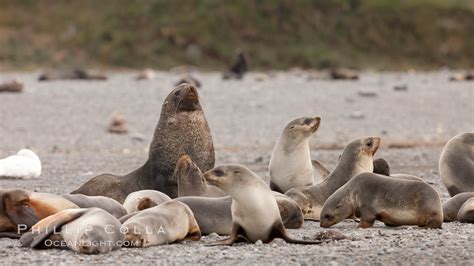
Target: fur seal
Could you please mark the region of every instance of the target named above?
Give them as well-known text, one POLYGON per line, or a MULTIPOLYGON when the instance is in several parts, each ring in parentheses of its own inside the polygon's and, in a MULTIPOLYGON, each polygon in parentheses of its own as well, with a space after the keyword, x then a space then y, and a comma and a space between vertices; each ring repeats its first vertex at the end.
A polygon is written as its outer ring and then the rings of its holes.
POLYGON ((17 233, 17 226, 9 217, 3 200, 4 194, 8 192, 9 190, 4 189, 0 189, 0 238, 6 237, 15 238, 19 238, 19 236, 17 233))
POLYGON ((373 161, 373 173, 374 173, 386 176, 390 176, 390 166, 388 162, 384 159, 382 158, 378 158, 373 161))
POLYGON ((41 174, 42 167, 41 162, 39 158, 32 150, 26 149, 22 149, 16 154, 0 160, 0 178, 12 178, 27 179, 38 178, 41 174))
MULTIPOLYGON (((220 235, 229 235, 232 228, 232 214, 231 210, 232 200, 231 196, 219 197, 186 196, 177 198, 175 200, 182 202, 189 206, 193 212, 198 223, 201 229, 202 234, 207 235, 212 233, 216 233, 220 235)), ((276 200, 284 226, 288 229, 296 229, 301 228, 304 222, 304 217, 298 204, 290 198, 277 192, 272 192, 276 200)))
POLYGON ((61 196, 75 204, 80 208, 89 208, 96 207, 102 209, 106 211, 115 217, 119 218, 127 214, 127 212, 123 206, 117 201, 113 199, 101 196, 90 196, 78 194, 65 194, 61 196))
POLYGON ((23 190, 8 190, 3 193, 3 202, 7 215, 14 224, 19 226, 19 229, 28 229, 42 219, 56 213, 66 209, 71 209, 78 208, 78 206, 70 201, 60 196, 47 193, 40 193, 23 190), (25 228, 20 228, 20 225, 27 227, 25 228))
POLYGON ((198 241, 201 237, 201 232, 198 224, 190 208, 184 203, 173 200, 161 204, 158 206, 141 211, 130 215, 124 219, 121 219, 122 223, 122 231, 126 233, 127 247, 145 247, 161 245, 183 240, 189 240, 198 241))
POLYGON ((135 80, 139 81, 140 80, 151 80, 155 78, 155 73, 153 69, 147 68, 137 73, 136 77, 135 75, 135 80))
POLYGON ((124 240, 124 235, 122 231, 120 222, 113 216, 104 210, 97 208, 90 208, 86 209, 71 209, 62 211, 46 218, 33 226, 30 232, 25 233, 20 240, 21 244, 26 247, 36 248, 53 247, 61 248, 66 246, 70 249, 78 253, 85 254, 104 254, 120 248, 124 240))
POLYGON ((337 68, 339 69, 333 69, 330 71, 330 75, 332 79, 337 80, 358 80, 359 78, 359 76, 357 72, 353 70, 349 69, 341 68, 337 68))
POLYGON ((232 245, 240 238, 253 243, 259 240, 265 243, 271 242, 275 238, 283 238, 287 243, 306 244, 319 244, 322 242, 297 240, 290 238, 283 224, 277 203, 271 190, 263 180, 249 169, 241 165, 222 165, 207 171, 204 175, 207 181, 213 185, 217 186, 230 195, 232 199, 231 209, 232 215, 232 227, 230 237, 214 244, 219 245, 232 245))
POLYGON ((234 55, 231 65, 228 70, 224 73, 223 78, 224 79, 242 79, 244 74, 248 71, 248 62, 247 58, 241 49, 237 49, 234 55))
POLYGON ((474 223, 474 197, 470 197, 472 198, 467 199, 461 207, 457 215, 457 220, 463 223, 474 223))
POLYGON ((357 209, 360 213, 361 219, 358 227, 363 228, 373 227, 375 220, 379 220, 390 226, 409 225, 417 225, 421 227, 434 228, 441 228, 443 220, 443 212, 440 198, 437 192, 429 185, 423 182, 399 178, 392 178, 372 173, 363 173, 354 177, 348 182, 329 197, 324 204, 321 212, 320 227, 329 227, 351 216, 357 209))
POLYGON ((292 188, 313 185, 315 182, 320 183, 323 179, 321 175, 313 170, 314 164, 311 159, 309 143, 310 139, 318 129, 321 121, 320 117, 303 117, 292 120, 288 123, 283 130, 273 150, 269 165, 270 185, 271 189, 283 193, 292 188))
POLYGON ((129 194, 122 205, 128 214, 132 213, 153 207, 159 205, 164 202, 172 200, 169 196, 159 191, 153 190, 141 190, 129 194))
POLYGON ((61 80, 74 80, 78 79, 83 80, 105 80, 108 78, 104 75, 89 72, 83 69, 75 68, 77 69, 68 69, 48 71, 40 75, 41 76, 37 79, 40 81, 61 80))
POLYGON ((443 204, 443 210, 444 222, 452 222, 457 220, 458 214, 461 207, 468 199, 473 198, 474 198, 474 192, 463 192, 465 193, 460 193, 454 196, 443 204))
POLYGON ((303 212, 305 219, 315 220, 319 220, 321 208, 328 197, 353 177, 363 172, 373 172, 373 156, 376 152, 380 144, 380 138, 376 137, 367 137, 352 141, 346 146, 336 167, 326 179, 320 184, 305 187, 295 188, 288 191, 284 194, 294 199, 300 206, 303 212))
POLYGON ((124 134, 128 133, 128 125, 124 115, 118 112, 113 112, 111 116, 111 120, 107 129, 109 133, 120 134, 124 134))
POLYGON ((172 177, 178 158, 183 154, 187 153, 201 170, 205 171, 214 167, 215 157, 212 136, 201 106, 196 88, 188 84, 180 84, 165 99, 151 145, 148 159, 143 166, 128 174, 121 176, 110 174, 103 174, 92 178, 72 193, 77 194, 108 196, 122 203, 128 194, 135 191, 147 189, 160 190, 172 198, 178 197, 177 181, 172 177))
POLYGON ((0 92, 4 92, 19 93, 23 91, 24 87, 24 86, 23 82, 16 80, 13 80, 2 83, 0 83, 0 92))
POLYGON ((474 192, 474 133, 462 133, 449 140, 442 151, 439 163, 439 169, 440 175, 450 195, 453 196, 462 192, 474 192))

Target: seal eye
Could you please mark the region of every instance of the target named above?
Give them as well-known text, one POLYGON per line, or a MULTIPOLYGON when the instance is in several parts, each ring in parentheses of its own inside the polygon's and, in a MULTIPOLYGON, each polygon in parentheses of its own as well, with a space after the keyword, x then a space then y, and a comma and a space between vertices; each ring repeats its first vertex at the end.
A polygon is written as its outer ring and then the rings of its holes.
POLYGON ((218 177, 221 177, 225 175, 225 174, 222 170, 218 169, 217 169, 213 171, 213 174, 218 177))
POLYGON ((294 129, 296 127, 294 125, 289 128, 290 129, 294 129))
POLYGON ((304 120, 304 124, 306 125, 308 125, 313 121, 311 119, 307 118, 304 120))
POLYGON ((323 217, 326 219, 331 220, 332 218, 332 216, 328 214, 327 214, 323 217))
POLYGON ((174 93, 175 96, 179 96, 180 94, 180 90, 178 90, 175 92, 174 93))
POLYGON ((367 143, 366 145, 367 147, 371 147, 373 143, 374 142, 370 139, 367 143))

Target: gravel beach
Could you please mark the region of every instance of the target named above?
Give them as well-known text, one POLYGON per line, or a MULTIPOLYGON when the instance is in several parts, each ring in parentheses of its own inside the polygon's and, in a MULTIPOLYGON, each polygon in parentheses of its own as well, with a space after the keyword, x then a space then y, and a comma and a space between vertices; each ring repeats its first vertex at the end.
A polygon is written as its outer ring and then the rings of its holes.
MULTIPOLYGON (((353 139, 371 135, 382 137, 382 145, 375 157, 384 157, 391 165, 393 173, 407 173, 421 176, 440 193, 442 200, 446 201, 449 196, 439 177, 438 160, 444 144, 452 137, 462 132, 474 132, 474 82, 451 82, 447 80, 453 72, 445 71, 423 73, 363 72, 359 81, 336 81, 314 78, 314 73, 302 71, 250 73, 241 81, 223 81, 219 72, 196 72, 192 74, 203 83, 198 92, 214 138, 217 163, 243 163, 266 179, 272 148, 285 124, 296 117, 319 115, 322 119, 320 129, 311 142, 312 156, 333 169, 344 145, 353 139), (394 86, 406 86, 406 90, 395 90, 394 86)), ((37 180, 0 180, 0 188, 14 187, 43 192, 64 193, 72 191, 89 178, 104 172, 123 174, 135 169, 146 160, 148 149, 163 101, 181 75, 169 72, 158 72, 154 80, 134 81, 135 72, 110 72, 108 81, 65 81, 37 82, 38 73, 0 73, 0 83, 15 78, 25 82, 24 93, 0 93, 0 159, 15 153, 21 148, 28 147, 36 150, 43 163, 43 175, 37 180), (107 127, 113 111, 121 112, 128 121, 129 133, 121 135, 107 133, 107 127)), ((18 240, 0 239, 1 264, 20 263, 110 263, 133 264, 137 263, 250 264, 369 264, 474 264, 474 224, 445 223, 441 230, 426 230, 406 226, 391 228, 378 222, 373 229, 356 229, 356 222, 346 221, 328 229, 320 228, 317 222, 306 221, 302 229, 289 230, 292 237, 312 239, 322 231, 336 231, 345 235, 348 239, 311 246, 293 245, 277 240, 269 244, 237 244, 231 247, 210 247, 203 245, 221 237, 214 235, 206 236, 199 242, 189 242, 142 249, 123 249, 104 255, 79 255, 67 250, 32 250, 20 247, 18 240)))

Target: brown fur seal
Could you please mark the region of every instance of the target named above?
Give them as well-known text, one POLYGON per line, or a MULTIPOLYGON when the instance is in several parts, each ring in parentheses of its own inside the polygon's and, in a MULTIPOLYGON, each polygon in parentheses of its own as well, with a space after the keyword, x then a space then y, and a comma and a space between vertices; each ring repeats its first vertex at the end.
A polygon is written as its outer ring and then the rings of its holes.
POLYGON ((42 74, 38 79, 39 81, 60 80, 73 80, 77 79, 86 80, 105 80, 108 78, 104 75, 89 72, 85 70, 81 69, 63 69, 65 70, 60 70, 48 71, 42 74))
POLYGON ((358 139, 353 141, 346 146, 336 167, 332 173, 320 184, 304 187, 291 189, 285 194, 295 200, 300 206, 303 212, 305 219, 319 220, 320 216, 320 211, 324 203, 330 195, 347 182, 354 176, 364 172, 373 172, 373 156, 376 152, 380 144, 380 138, 376 137, 365 137, 367 138, 358 139))
POLYGON ((128 194, 135 191, 147 189, 160 190, 172 198, 178 197, 177 181, 172 177, 178 158, 183 154, 188 154, 200 169, 204 171, 213 167, 215 160, 214 148, 210 131, 200 103, 196 88, 187 84, 181 84, 168 95, 163 104, 159 121, 150 147, 149 157, 143 166, 128 174, 121 176, 110 174, 103 174, 90 179, 72 194, 98 195, 110 197, 122 203, 128 194))
POLYGON ((123 206, 117 201, 113 199, 101 196, 90 196, 78 194, 65 194, 61 196, 75 204, 80 208, 89 208, 96 207, 102 209, 106 211, 115 217, 119 218, 127 214, 127 212, 123 206))
POLYGON ((238 49, 236 51, 230 67, 229 68, 223 75, 223 79, 242 79, 244 74, 248 71, 248 62, 247 58, 243 52, 242 50, 238 49))
POLYGON ((24 190, 9 190, 4 192, 3 197, 3 202, 6 213, 12 222, 17 225, 19 230, 24 230, 32 226, 42 219, 56 213, 66 209, 78 208, 78 206, 65 198, 53 194, 32 192, 24 190))
POLYGON ((443 211, 439 195, 431 186, 423 182, 399 178, 392 178, 372 173, 363 173, 353 178, 328 198, 321 211, 321 227, 329 227, 345 219, 358 210, 361 216, 359 227, 362 228, 372 227, 376 219, 379 220, 390 226, 409 225, 417 225, 421 227, 434 228, 441 228, 443 220, 443 211))
POLYGON ((6 237, 13 238, 19 238, 19 236, 17 233, 17 225, 9 218, 3 199, 4 194, 8 192, 9 190, 4 189, 0 189, 0 238, 6 237))
POLYGON ((457 220, 457 217, 460 209, 463 204, 469 199, 474 197, 474 192, 463 192, 465 193, 460 193, 454 196, 443 204, 443 208, 444 222, 452 222, 457 220))
POLYGON ((23 91, 24 87, 24 86, 23 82, 16 80, 11 80, 11 81, 0 83, 0 92, 6 92, 19 93, 23 91))
POLYGON ((462 192, 474 192, 474 133, 462 133, 451 139, 445 146, 442 152, 439 162, 439 169, 440 175, 450 195, 453 196, 462 192))
POLYGON ((321 121, 320 117, 303 117, 290 121, 284 128, 273 150, 269 165, 270 185, 271 189, 283 193, 293 188, 311 185, 322 182, 324 176, 320 174, 320 171, 314 171, 313 168, 319 166, 319 162, 311 160, 309 142, 311 138, 315 133, 319 127, 321 121))
POLYGON ((467 200, 464 203, 459 210, 458 214, 457 215, 457 220, 463 223, 474 223, 474 197, 472 197, 467 200))
POLYGON ((214 243, 221 245, 232 245, 240 238, 253 243, 259 240, 265 243, 271 242, 275 238, 283 238, 287 243, 308 244, 320 244, 320 242, 297 240, 290 238, 283 224, 275 197, 270 189, 260 177, 244 166, 238 165, 222 165, 206 172, 204 175, 207 181, 213 185, 217 186, 223 190, 231 196, 232 200, 231 208, 233 224, 230 236, 228 239, 214 243))
POLYGON ((153 207, 159 205, 164 202, 172 200, 169 196, 159 191, 153 190, 141 190, 129 194, 125 200, 123 204, 125 209, 128 214, 132 213, 153 207))
POLYGON ((175 200, 171 200, 154 207, 130 215, 125 219, 121 219, 122 223, 122 231, 126 232, 127 247, 146 247, 167 244, 183 240, 192 240, 197 241, 201 239, 201 234, 199 226, 195 219, 192 211, 188 206, 175 200))
POLYGON ((66 247, 78 253, 85 254, 104 254, 114 250, 119 249, 124 241, 124 235, 121 231, 121 224, 117 219, 107 212, 98 208, 90 208, 86 209, 75 209, 65 210, 48 217, 33 226, 30 232, 23 235, 20 241, 23 246, 34 248, 49 248, 54 247, 61 248, 66 247))

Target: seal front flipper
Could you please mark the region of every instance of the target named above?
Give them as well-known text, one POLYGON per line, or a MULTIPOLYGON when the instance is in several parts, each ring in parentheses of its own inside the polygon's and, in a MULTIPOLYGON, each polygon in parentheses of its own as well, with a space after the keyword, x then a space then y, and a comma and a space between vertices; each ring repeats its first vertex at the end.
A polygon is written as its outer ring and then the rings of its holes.
POLYGON ((239 224, 235 223, 234 223, 232 227, 231 232, 228 238, 226 239, 214 242, 215 243, 206 244, 206 246, 213 246, 224 245, 231 246, 236 242, 238 242, 239 237, 244 239, 249 242, 247 238, 243 235, 245 235, 245 231, 244 230, 239 224))
POLYGON ((315 170, 323 177, 323 181, 330 173, 330 169, 329 171, 320 161, 316 160, 311 160, 313 168, 313 170, 315 170))
POLYGON ((20 243, 24 246, 28 246, 32 248, 39 248, 42 243, 54 233, 57 233, 62 226, 78 218, 83 215, 89 211, 89 209, 68 209, 55 214, 45 218, 36 224, 32 227, 31 231, 23 235, 20 239, 20 243))
POLYGON ((266 243, 270 242, 275 238, 280 238, 284 239, 287 243, 298 244, 320 244, 323 242, 321 241, 310 241, 293 239, 289 236, 285 228, 284 227, 282 222, 277 222, 273 227, 268 240, 266 243))
POLYGON ((21 235, 14 232, 0 232, 0 238, 7 238, 16 239, 20 239, 21 235))

